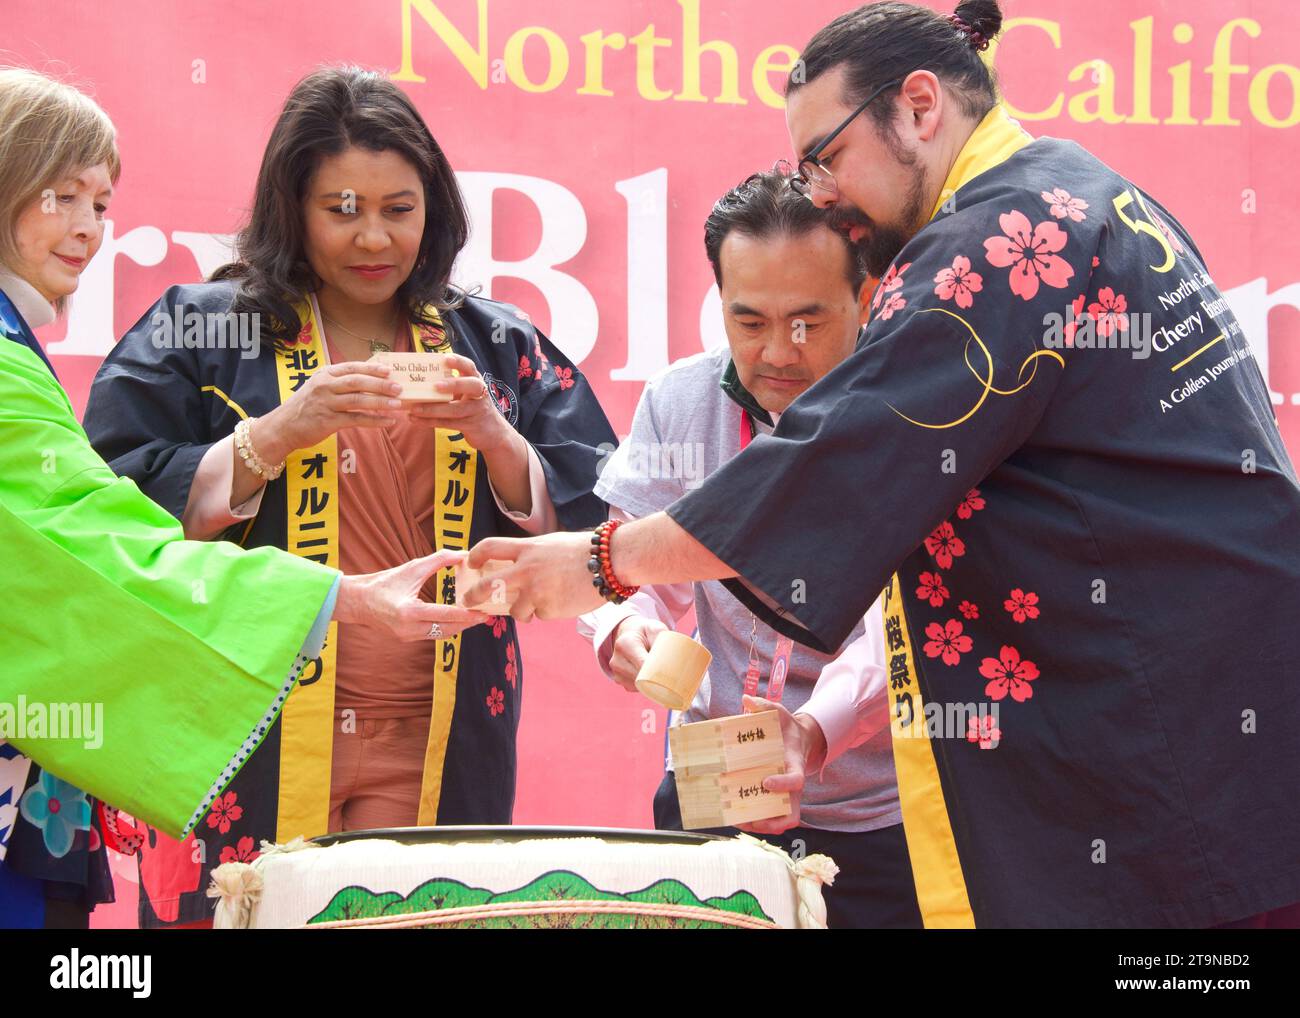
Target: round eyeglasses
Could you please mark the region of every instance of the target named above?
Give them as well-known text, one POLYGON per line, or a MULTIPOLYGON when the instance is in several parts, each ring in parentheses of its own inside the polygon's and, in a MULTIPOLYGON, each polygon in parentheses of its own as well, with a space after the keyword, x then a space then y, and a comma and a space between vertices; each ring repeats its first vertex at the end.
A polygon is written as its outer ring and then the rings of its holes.
POLYGON ((839 196, 838 186, 831 171, 819 161, 820 155, 868 106, 873 100, 890 88, 901 84, 902 79, 894 79, 878 87, 837 127, 800 160, 797 172, 790 178, 790 187, 808 200, 814 201, 814 190, 823 192, 832 200, 839 196))

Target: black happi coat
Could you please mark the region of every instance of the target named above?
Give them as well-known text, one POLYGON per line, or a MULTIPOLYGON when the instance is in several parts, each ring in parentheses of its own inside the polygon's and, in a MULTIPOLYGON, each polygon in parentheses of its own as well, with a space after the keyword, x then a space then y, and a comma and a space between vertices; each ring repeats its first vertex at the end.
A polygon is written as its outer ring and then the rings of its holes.
MULTIPOLYGON (((899 254, 876 293, 871 321, 857 350, 789 407, 777 427, 667 510, 674 519, 741 575, 729 588, 773 623, 820 650, 836 647, 896 573, 886 605, 886 641, 900 791, 919 891, 934 924, 994 926, 1206 926, 1300 901, 1300 672, 1294 635, 1300 608, 1300 489, 1251 347, 1187 232, 1156 200, 1071 141, 1026 138, 1022 148, 985 159, 899 254), (925 707, 940 711, 927 739, 899 738, 931 718, 925 707), (942 714, 973 707, 953 731, 942 714)), ((987 120, 969 144, 985 144, 987 120)))

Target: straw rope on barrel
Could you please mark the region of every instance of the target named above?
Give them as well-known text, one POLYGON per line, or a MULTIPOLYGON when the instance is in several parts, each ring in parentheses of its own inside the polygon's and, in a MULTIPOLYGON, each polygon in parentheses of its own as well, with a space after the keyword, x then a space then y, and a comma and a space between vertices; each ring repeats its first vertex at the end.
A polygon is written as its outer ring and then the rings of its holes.
POLYGON ((629 831, 547 833, 503 827, 452 831, 436 828, 389 833, 386 837, 350 836, 327 846, 298 839, 284 846, 263 842, 262 854, 251 863, 228 863, 214 869, 208 894, 216 900, 216 928, 454 928, 477 927, 585 928, 825 928, 825 909, 820 889, 836 875, 835 863, 821 855, 794 860, 780 849, 746 835, 728 839, 629 831))

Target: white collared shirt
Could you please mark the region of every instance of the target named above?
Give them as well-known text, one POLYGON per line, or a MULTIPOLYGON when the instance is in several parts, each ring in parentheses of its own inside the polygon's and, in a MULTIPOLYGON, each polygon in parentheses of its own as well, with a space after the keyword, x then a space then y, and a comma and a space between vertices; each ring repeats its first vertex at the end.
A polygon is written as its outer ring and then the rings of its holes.
POLYGON ((33 286, 27 281, 0 266, 0 288, 13 304, 30 328, 34 330, 53 322, 57 316, 53 305, 33 286))

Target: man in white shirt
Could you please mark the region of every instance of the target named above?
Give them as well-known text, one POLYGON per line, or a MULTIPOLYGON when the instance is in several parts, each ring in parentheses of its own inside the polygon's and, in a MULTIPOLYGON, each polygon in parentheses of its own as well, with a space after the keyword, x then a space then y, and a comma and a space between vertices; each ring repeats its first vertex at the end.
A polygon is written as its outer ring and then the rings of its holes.
MULTIPOLYGON (((700 640, 713 655, 710 671, 691 707, 677 721, 687 723, 774 707, 780 711, 787 748, 787 774, 769 779, 768 788, 791 792, 792 814, 743 826, 792 852, 825 852, 842 871, 826 897, 831 927, 921 927, 901 819, 888 725, 882 623, 878 601, 833 656, 794 644, 782 703, 742 698, 745 672, 752 661, 769 678, 778 634, 756 618, 716 581, 645 586, 623 604, 609 604, 579 619, 579 632, 592 640, 601 670, 629 690, 655 636, 677 625, 694 603, 700 640)), ((705 225, 706 247, 721 293, 728 344, 678 361, 648 381, 637 407, 630 435, 605 466, 594 492, 610 504, 610 518, 628 520, 661 511, 742 449, 755 434, 769 433, 792 400, 852 353, 868 305, 862 295, 866 272, 844 235, 829 228, 827 216, 790 190, 786 173, 771 171, 754 175, 719 199, 705 225)), ((660 828, 681 829, 672 764, 655 797, 655 821, 660 828)))

